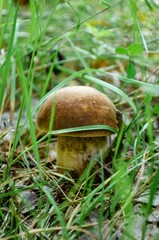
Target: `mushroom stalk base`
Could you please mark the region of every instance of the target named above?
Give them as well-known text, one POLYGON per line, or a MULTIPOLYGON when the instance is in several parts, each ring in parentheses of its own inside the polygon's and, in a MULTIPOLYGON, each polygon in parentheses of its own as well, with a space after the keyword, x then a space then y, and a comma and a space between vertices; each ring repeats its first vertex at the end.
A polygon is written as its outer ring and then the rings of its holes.
POLYGON ((78 176, 82 173, 85 167, 87 166, 91 159, 98 156, 99 157, 103 156, 106 153, 107 149, 107 137, 74 137, 64 136, 58 135, 57 140, 57 160, 58 172, 62 173, 66 170, 76 171, 75 172, 78 176))

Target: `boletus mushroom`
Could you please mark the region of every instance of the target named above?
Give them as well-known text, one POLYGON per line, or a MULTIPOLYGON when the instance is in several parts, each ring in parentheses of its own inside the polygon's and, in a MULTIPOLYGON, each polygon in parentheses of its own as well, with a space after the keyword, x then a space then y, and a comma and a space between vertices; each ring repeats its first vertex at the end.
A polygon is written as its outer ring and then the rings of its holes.
MULTIPOLYGON (((54 113, 54 117, 51 128, 53 130, 59 130, 69 128, 85 126, 96 125, 107 125, 118 131, 119 131, 122 123, 122 116, 118 110, 115 107, 110 99, 104 94, 94 88, 86 86, 71 86, 62 88, 54 93, 45 101, 40 110, 37 116, 37 125, 38 129, 44 132, 48 132, 50 128, 50 124, 51 114, 54 104, 55 106, 54 113)), ((58 170, 61 174, 66 170, 71 170, 75 171, 78 176, 82 173, 84 169, 92 158, 97 156, 100 152, 104 154, 107 149, 107 140, 108 136, 114 133, 110 130, 103 129, 96 130, 91 130, 75 132, 69 132, 61 134, 57 134, 57 164, 58 170)))

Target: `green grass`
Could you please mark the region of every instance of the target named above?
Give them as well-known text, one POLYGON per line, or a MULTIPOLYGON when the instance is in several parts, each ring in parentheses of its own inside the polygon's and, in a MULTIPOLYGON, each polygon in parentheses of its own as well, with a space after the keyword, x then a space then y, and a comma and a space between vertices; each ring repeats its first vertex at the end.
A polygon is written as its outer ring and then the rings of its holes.
MULTIPOLYGON (((82 238, 103 240, 108 239, 146 239, 153 224, 149 219, 150 215, 154 212, 154 199, 158 192, 159 166, 159 109, 158 105, 159 93, 158 66, 158 38, 157 34, 159 10, 154 1, 94 1, 50 1, 30 1, 30 7, 18 7, 11 1, 0 1, 0 45, 1 49, 0 56, 0 182, 0 239, 82 239, 82 238), (40 106, 54 92, 67 85, 90 85, 108 95, 123 115, 124 123, 121 131, 117 138, 112 141, 105 158, 95 159, 78 179, 74 179, 68 174, 61 175, 57 173, 55 160, 53 155, 56 150, 56 144, 55 131, 42 136, 36 128, 36 115, 40 106), (65 55, 63 59, 58 60, 58 53, 65 55), (142 225, 138 231, 136 224, 142 225)), ((61 132, 95 129, 103 128, 103 126, 87 126, 61 130, 61 132)), ((157 239, 157 229, 152 231, 152 239, 157 239)))

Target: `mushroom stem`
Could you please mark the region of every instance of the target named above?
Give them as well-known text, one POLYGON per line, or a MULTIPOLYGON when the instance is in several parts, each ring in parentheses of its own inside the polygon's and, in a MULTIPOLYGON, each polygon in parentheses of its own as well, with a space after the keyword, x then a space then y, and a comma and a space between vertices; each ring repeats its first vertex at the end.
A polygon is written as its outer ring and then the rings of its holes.
POLYGON ((102 137, 74 137, 57 135, 57 160, 58 172, 62 173, 66 170, 71 170, 75 171, 78 176, 82 173, 84 169, 92 158, 98 156, 101 152, 102 156, 106 153, 107 147, 107 138, 106 136, 102 137))

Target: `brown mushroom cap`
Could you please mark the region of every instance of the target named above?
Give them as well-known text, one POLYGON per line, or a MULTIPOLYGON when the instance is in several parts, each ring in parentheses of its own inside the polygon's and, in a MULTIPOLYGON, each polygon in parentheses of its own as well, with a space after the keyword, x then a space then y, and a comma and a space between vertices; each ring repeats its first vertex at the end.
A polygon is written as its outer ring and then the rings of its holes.
POLYGON ((22 6, 25 6, 29 4, 29 0, 14 0, 15 3, 22 6))
MULTIPOLYGON (((45 101, 40 110, 37 117, 37 127, 44 132, 48 132, 50 123, 51 113, 53 108, 53 104, 55 104, 55 113, 53 123, 52 130, 59 130, 69 128, 85 126, 96 125, 107 125, 113 128, 118 131, 119 129, 118 123, 117 112, 118 112, 115 107, 111 101, 106 95, 91 87, 85 86, 72 86, 68 87, 65 87, 59 90, 54 93, 45 101)), ((89 137, 106 136, 114 133, 104 129, 102 130, 91 130, 78 132, 66 133, 62 135, 81 137, 89 137)))

